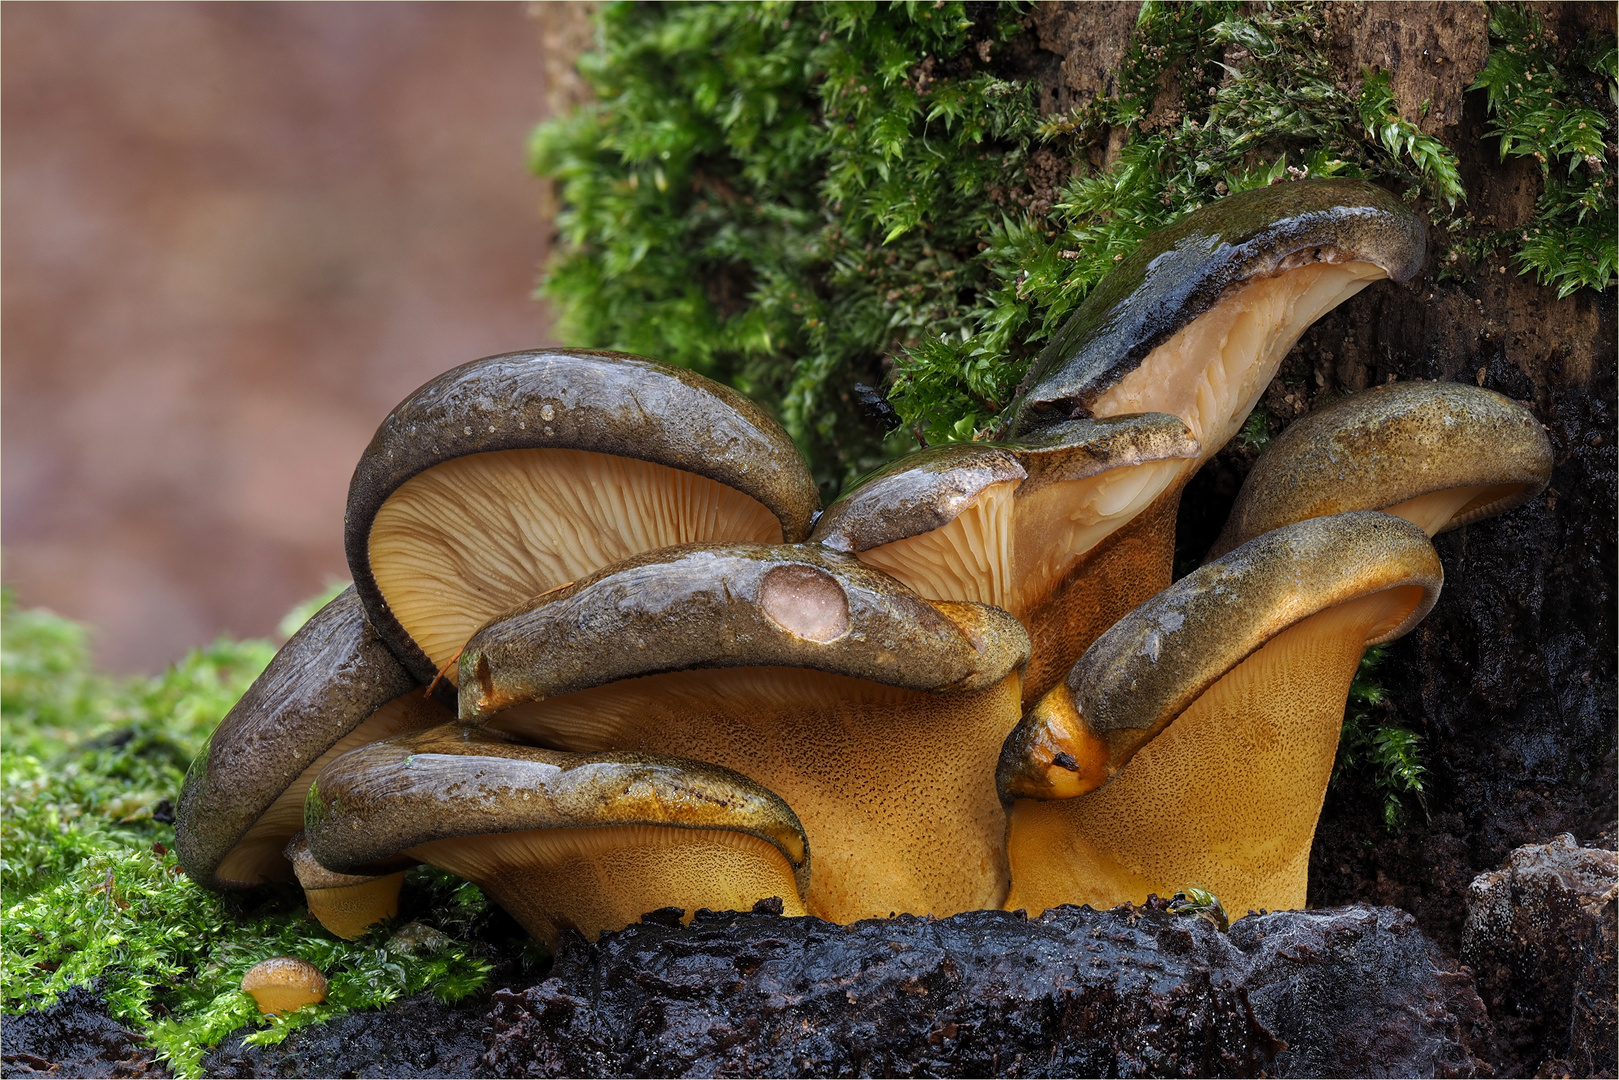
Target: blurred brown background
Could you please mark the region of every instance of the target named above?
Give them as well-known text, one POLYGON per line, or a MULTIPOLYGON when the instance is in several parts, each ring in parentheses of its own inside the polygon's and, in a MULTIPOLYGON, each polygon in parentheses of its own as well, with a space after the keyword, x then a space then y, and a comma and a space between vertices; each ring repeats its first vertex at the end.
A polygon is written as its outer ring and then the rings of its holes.
POLYGON ((45 606, 95 626, 99 662, 112 671, 154 670, 218 634, 269 635, 289 606, 346 573, 340 538, 347 483, 355 461, 385 412, 425 379, 464 360, 548 341, 546 313, 530 295, 547 246, 540 185, 525 172, 526 135, 553 102, 576 95, 570 53, 589 32, 585 9, 567 5, 318 3, 0 4, 3 92, 3 369, 3 575, 24 606, 45 606))

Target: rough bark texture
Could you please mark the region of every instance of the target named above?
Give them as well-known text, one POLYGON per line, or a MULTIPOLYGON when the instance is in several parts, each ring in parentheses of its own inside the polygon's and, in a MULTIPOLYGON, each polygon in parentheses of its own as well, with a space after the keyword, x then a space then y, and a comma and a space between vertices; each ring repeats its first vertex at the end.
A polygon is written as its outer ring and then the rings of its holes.
POLYGON ((1490 1010, 1515 1071, 1539 1075, 1614 1076, 1619 1068, 1619 1027, 1616 1023, 1616 941, 1619 931, 1619 855, 1609 849, 1580 847, 1565 833, 1550 843, 1519 848, 1501 869, 1478 876, 1470 885, 1470 909, 1463 937, 1462 960, 1476 971, 1479 989, 1490 1010))
POLYGON ((1224 935, 1203 918, 1170 914, 1158 903, 1106 912, 1064 907, 1031 921, 1011 912, 972 912, 941 920, 904 918, 839 927, 816 920, 726 914, 699 918, 688 928, 647 924, 565 952, 549 980, 521 994, 497 994, 488 1070, 502 1076, 833 1075, 1178 1076, 1477 1075, 1489 1069, 1474 1056, 1486 1019, 1468 977, 1448 970, 1405 912, 1356 906, 1330 912, 1290 912, 1249 918, 1224 935))

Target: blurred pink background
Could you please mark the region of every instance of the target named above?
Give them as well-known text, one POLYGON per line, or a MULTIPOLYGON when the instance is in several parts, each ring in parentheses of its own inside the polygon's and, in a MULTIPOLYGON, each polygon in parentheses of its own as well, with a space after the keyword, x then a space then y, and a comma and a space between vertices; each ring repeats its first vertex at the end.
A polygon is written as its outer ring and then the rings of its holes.
POLYGON ((94 625, 98 662, 111 671, 153 671, 219 634, 269 636, 288 607, 346 573, 340 534, 347 483, 358 456, 386 411, 427 378, 467 359, 548 342, 546 313, 531 296, 547 242, 542 186, 525 171, 527 133, 576 80, 559 44, 588 31, 582 9, 485 3, 152 4, 4 3, 3 18, 3 264, 3 456, 3 576, 24 606, 44 606, 94 625))

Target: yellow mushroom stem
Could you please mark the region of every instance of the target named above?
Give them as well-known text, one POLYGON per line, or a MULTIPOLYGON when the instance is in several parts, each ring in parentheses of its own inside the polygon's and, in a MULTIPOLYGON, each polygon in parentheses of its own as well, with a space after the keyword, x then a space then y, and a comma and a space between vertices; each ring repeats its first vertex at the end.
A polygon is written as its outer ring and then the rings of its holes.
POLYGON ((780 898, 785 915, 804 915, 791 864, 773 843, 746 833, 724 829, 695 829, 656 825, 633 825, 564 829, 540 829, 446 839, 416 846, 406 852, 422 861, 474 881, 537 939, 554 945, 561 929, 573 929, 592 941, 604 930, 616 930, 638 921, 643 914, 665 907, 683 907, 688 919, 699 909, 747 911, 762 899, 780 898))
POLYGON ((1314 262, 1244 284, 1148 354, 1140 365, 1090 404, 1090 414, 1101 417, 1143 412, 1163 412, 1181 417, 1203 447, 1200 458, 1181 464, 1186 477, 1235 435, 1272 379, 1286 354, 1312 322, 1374 281, 1388 277, 1387 271, 1370 262, 1349 261, 1340 263, 1314 262))
POLYGON ((1385 512, 1404 518, 1421 528, 1430 536, 1434 536, 1453 520, 1463 516, 1478 508, 1486 506, 1511 496, 1523 487, 1519 483, 1476 485, 1446 489, 1425 494, 1385 508, 1385 512))
POLYGON ((995 789, 994 766, 1001 744, 1020 718, 1020 682, 1016 671, 986 690, 949 693, 904 690, 865 680, 800 668, 746 667, 691 671, 635 678, 512 708, 494 717, 489 726, 534 742, 576 752, 616 749, 693 758, 732 768, 779 795, 800 817, 815 858, 805 906, 809 913, 840 923, 898 912, 940 915, 999 905, 1006 892, 1005 813, 995 789))
MULTIPOLYGON (((1103 787, 1078 797, 1054 801, 1016 800, 1010 817, 1009 852, 1014 881, 1005 907, 1037 913, 1064 902, 1107 908, 1197 886, 1215 893, 1230 913, 1305 906, 1309 851, 1336 751, 1347 693, 1367 643, 1398 626, 1424 601, 1421 586, 1400 586, 1347 601, 1303 620, 1280 633, 1205 691, 1103 787)), ((1082 737, 1068 750, 1083 767, 1091 756, 1082 737)), ((1061 715, 1051 738, 1060 742, 1061 715)))
POLYGON ((590 451, 532 448, 473 454, 438 464, 399 486, 378 510, 369 537, 370 561, 377 585, 400 624, 447 680, 459 681, 453 659, 478 627, 511 606, 641 552, 681 544, 728 540, 781 543, 781 522, 758 500, 714 480, 659 464, 590 451))
POLYGON ((405 873, 401 871, 388 875, 366 878, 358 884, 305 890, 305 895, 310 913, 328 930, 337 936, 349 940, 359 939, 374 924, 398 915, 399 897, 405 873))

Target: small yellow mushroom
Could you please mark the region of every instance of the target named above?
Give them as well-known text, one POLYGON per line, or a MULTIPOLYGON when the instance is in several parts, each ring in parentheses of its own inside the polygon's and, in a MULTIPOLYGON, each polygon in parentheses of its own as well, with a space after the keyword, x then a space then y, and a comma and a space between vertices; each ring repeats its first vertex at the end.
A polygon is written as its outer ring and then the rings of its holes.
POLYGON ((291 1012, 326 1000, 328 983, 318 968, 304 960, 285 956, 266 959, 253 966, 242 979, 241 990, 253 996, 262 1014, 278 1014, 291 1012))
POLYGON ((286 854, 304 891, 310 912, 328 931, 349 941, 361 937, 370 926, 397 915, 400 891, 405 874, 404 870, 376 876, 340 874, 323 868, 310 853, 305 835, 301 830, 288 844, 286 854))

